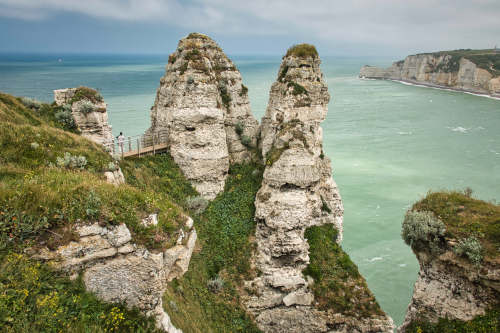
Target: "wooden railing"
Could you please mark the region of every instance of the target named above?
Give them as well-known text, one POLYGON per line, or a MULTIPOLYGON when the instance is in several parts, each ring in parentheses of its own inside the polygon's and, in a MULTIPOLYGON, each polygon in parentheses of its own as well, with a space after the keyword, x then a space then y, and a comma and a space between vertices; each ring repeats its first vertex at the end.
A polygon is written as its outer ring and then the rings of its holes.
POLYGON ((167 147, 167 132, 163 130, 157 132, 134 136, 125 137, 123 142, 118 142, 118 138, 114 138, 112 142, 103 144, 105 149, 115 156, 117 155, 122 157, 139 156, 149 154, 155 154, 164 151, 167 147))

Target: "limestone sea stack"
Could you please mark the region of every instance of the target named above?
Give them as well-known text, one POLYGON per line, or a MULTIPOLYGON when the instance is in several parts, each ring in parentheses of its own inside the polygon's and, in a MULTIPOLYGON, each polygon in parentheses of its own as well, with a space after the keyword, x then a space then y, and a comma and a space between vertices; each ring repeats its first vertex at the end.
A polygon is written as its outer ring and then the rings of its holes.
POLYGON ((500 97, 500 53, 493 50, 457 50, 455 51, 445 51, 433 53, 426 53, 408 56, 403 60, 394 62, 391 67, 385 69, 372 66, 365 66, 361 68, 359 77, 364 78, 397 80, 412 83, 475 93, 482 94, 486 94, 496 97, 500 97))
MULTIPOLYGON (((254 262, 260 275, 245 285, 250 294, 245 297, 245 306, 254 316, 259 328, 265 332, 377 332, 390 331, 393 322, 385 316, 376 319, 376 324, 365 318, 352 326, 349 319, 334 311, 322 311, 316 307, 315 297, 310 287, 314 280, 310 277, 306 277, 303 272, 310 262, 308 241, 304 234, 308 227, 331 224, 338 230, 336 241, 340 242, 342 238, 343 205, 336 185, 332 178, 331 162, 324 154, 322 148, 322 129, 319 124, 325 119, 330 96, 320 68, 320 59, 313 45, 302 44, 291 48, 283 58, 276 82, 272 84, 267 112, 262 120, 261 143, 262 153, 266 165, 262 185, 256 196, 256 240, 257 246, 254 262)), ((362 288, 354 284, 348 288, 362 288)))
POLYGON ((108 145, 113 141, 113 137, 111 127, 108 122, 107 106, 99 92, 93 89, 86 87, 80 87, 76 88, 70 88, 54 90, 54 98, 57 105, 62 106, 66 106, 71 112, 77 127, 83 136, 99 144, 108 145))
POLYGON ((230 163, 238 163, 251 160, 250 147, 255 147, 259 124, 251 114, 247 88, 243 85, 241 75, 233 63, 216 43, 204 34, 192 33, 180 41, 176 51, 170 55, 165 75, 161 78, 154 105, 151 112, 151 127, 147 132, 148 136, 159 132, 165 133, 171 154, 185 175, 202 196, 211 200, 223 189, 230 163))

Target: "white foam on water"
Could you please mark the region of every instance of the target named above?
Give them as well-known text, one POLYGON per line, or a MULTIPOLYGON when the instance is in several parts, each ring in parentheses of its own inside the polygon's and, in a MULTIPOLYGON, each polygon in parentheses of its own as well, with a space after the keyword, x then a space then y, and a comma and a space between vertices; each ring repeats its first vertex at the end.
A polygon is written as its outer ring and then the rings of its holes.
POLYGON ((470 130, 461 126, 456 126, 458 127, 445 127, 447 128, 451 130, 451 131, 463 133, 466 133, 470 130))
POLYGON ((401 267, 405 267, 408 265, 404 263, 405 264, 400 264, 397 266, 401 267))
POLYGON ((367 261, 371 262, 383 260, 383 258, 381 257, 374 257, 370 259, 367 259, 367 261))

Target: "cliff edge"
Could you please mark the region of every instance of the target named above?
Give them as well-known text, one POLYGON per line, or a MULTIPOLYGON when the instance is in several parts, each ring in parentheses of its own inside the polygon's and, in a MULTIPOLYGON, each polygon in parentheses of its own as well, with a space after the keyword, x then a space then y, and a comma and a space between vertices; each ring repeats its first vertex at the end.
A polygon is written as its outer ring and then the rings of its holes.
POLYGON ((500 97, 500 54, 494 50, 458 50, 454 51, 445 51, 433 53, 427 53, 411 55, 400 61, 394 62, 391 67, 384 69, 372 66, 363 66, 360 71, 359 78, 383 79, 396 80, 411 83, 451 89, 459 91, 463 91, 481 94, 486 94, 496 97, 500 97))
POLYGON ((500 300, 500 206, 470 197, 470 193, 448 192, 429 193, 425 198, 415 204, 405 217, 402 234, 404 240, 411 247, 419 262, 420 270, 415 284, 413 296, 400 332, 423 332, 453 331, 444 329, 453 328, 461 331, 468 327, 468 331, 497 331, 500 300))

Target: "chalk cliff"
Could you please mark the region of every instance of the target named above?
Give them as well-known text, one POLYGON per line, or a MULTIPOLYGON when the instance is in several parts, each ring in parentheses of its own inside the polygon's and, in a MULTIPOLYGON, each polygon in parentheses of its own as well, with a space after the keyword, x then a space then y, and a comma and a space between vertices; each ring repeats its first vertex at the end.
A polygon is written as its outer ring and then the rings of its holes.
MULTIPOLYGON (((173 326, 168 315, 163 309, 162 298, 168 282, 183 275, 187 270, 197 237, 192 218, 186 217, 186 224, 180 231, 180 235, 176 245, 161 252, 148 250, 133 243, 130 231, 125 224, 114 226, 101 226, 97 223, 91 224, 79 224, 74 227, 78 239, 51 251, 46 247, 39 249, 33 258, 46 261, 55 268, 70 273, 75 279, 81 272, 86 289, 96 294, 98 298, 108 302, 123 302, 129 307, 136 307, 147 315, 155 317, 157 323, 157 327, 171 333, 183 332, 173 326)), ((152 215, 142 221, 145 226, 157 223, 157 215, 152 215)))
POLYGON ((415 285, 412 299, 408 307, 404 322, 399 332, 406 332, 424 323, 437 323, 439 319, 469 321, 500 304, 500 266, 498 260, 498 239, 494 232, 500 213, 500 208, 496 205, 468 197, 462 193, 452 192, 450 193, 432 193, 414 205, 405 218, 402 235, 406 242, 410 245, 419 262, 420 270, 415 285), (478 231, 472 233, 470 227, 478 231))
POLYGON ((240 73, 232 62, 215 42, 206 35, 194 33, 179 41, 176 51, 170 55, 165 75, 160 81, 154 105, 151 112, 151 127, 146 134, 162 131, 166 133, 171 154, 185 175, 205 198, 212 199, 223 189, 230 163, 238 163, 251 160, 249 148, 256 145, 256 137, 258 130, 258 123, 251 114, 247 88, 243 85, 240 73))
MULTIPOLYGON (((246 283, 246 288, 251 291, 245 300, 246 308, 254 315, 258 326, 265 332, 390 332, 393 322, 384 315, 353 320, 333 311, 324 311, 315 307, 315 297, 311 287, 314 283, 313 279, 302 274, 310 262, 308 241, 305 236, 306 228, 329 224, 334 226, 338 231, 335 241, 340 242, 342 238, 343 205, 336 185, 332 178, 331 163, 322 150, 322 129, 319 124, 325 119, 330 96, 320 68, 320 59, 314 47, 309 45, 300 45, 290 49, 281 64, 277 81, 272 84, 268 108, 262 122, 261 142, 263 157, 266 165, 262 185, 255 199, 257 228, 255 237, 257 245, 255 259, 255 266, 261 274, 253 280, 246 283)), ((362 289, 361 286, 352 287, 362 289)))
POLYGON ((359 77, 364 78, 398 80, 413 83, 446 88, 483 94, 488 94, 496 97, 500 96, 500 69, 497 64, 500 59, 500 54, 494 53, 487 53, 468 51, 451 51, 445 52, 411 55, 407 57, 402 61, 394 62, 391 67, 384 69, 372 66, 365 66, 360 69, 359 77))
POLYGON ((111 143, 113 139, 111 128, 108 122, 107 106, 102 97, 96 90, 85 87, 80 87, 76 88, 70 88, 54 90, 54 97, 56 104, 61 106, 66 105, 70 108, 77 127, 83 136, 97 143, 105 145, 111 143))

